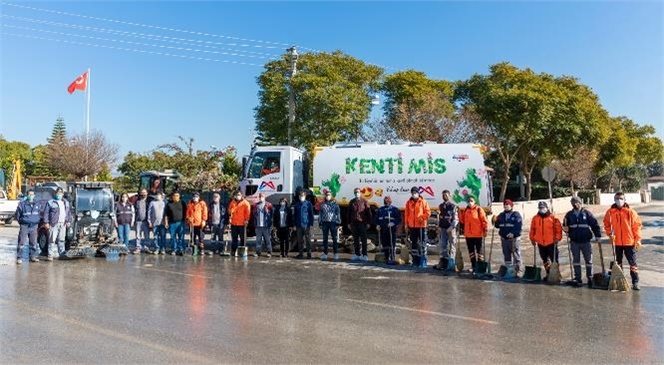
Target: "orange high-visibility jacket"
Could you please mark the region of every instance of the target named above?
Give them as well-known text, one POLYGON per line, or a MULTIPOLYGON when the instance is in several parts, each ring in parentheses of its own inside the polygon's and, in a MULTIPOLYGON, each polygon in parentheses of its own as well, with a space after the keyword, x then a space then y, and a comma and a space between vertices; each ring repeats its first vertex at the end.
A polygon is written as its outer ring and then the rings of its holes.
POLYGON ((606 213, 603 219, 604 226, 606 234, 610 237, 613 231, 615 246, 634 246, 637 241, 641 241, 641 231, 642 223, 640 218, 635 211, 626 205, 621 208, 619 208, 614 204, 606 213))
POLYGON ((550 213, 544 216, 537 214, 532 218, 530 226, 530 238, 531 242, 534 242, 541 246, 549 246, 562 239, 562 226, 560 220, 550 213))
POLYGON ((229 205, 228 209, 228 213, 230 217, 230 224, 234 226, 244 226, 245 222, 249 222, 251 207, 248 201, 244 199, 238 202, 237 200, 233 199, 229 205))
POLYGON ((193 200, 188 203, 186 215, 188 222, 191 226, 197 227, 202 226, 204 222, 207 222, 208 218, 208 211, 207 204, 203 200, 199 200, 196 204, 193 200))
POLYGON ((463 226, 463 232, 466 238, 481 238, 488 230, 488 221, 486 217, 486 214, 480 206, 476 205, 473 208, 465 207, 459 216, 459 221, 463 226))
POLYGON ((430 209, 427 201, 423 197, 418 197, 417 201, 409 198, 406 204, 405 211, 405 217, 404 221, 407 228, 423 228, 427 226, 427 221, 430 216, 430 209))

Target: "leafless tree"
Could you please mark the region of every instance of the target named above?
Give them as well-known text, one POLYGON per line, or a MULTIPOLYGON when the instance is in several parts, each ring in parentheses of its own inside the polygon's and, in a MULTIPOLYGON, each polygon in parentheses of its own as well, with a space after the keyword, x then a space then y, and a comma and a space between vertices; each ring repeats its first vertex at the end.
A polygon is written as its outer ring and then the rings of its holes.
POLYGON ((94 130, 89 133, 88 137, 83 133, 71 136, 56 143, 48 145, 48 166, 54 170, 78 179, 88 176, 92 176, 98 174, 106 166, 113 166, 117 160, 119 147, 110 143, 102 132, 94 130))

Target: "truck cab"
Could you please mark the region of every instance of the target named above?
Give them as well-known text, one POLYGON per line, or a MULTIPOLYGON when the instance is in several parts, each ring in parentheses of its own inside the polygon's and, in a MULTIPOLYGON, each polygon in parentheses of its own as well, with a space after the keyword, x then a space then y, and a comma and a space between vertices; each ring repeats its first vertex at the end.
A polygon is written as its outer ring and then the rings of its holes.
POLYGON ((305 156, 302 150, 288 146, 271 146, 261 147, 257 146, 252 149, 250 155, 243 158, 243 168, 241 180, 239 186, 240 190, 251 204, 257 202, 259 193, 263 193, 268 201, 276 206, 283 196, 290 202, 293 196, 301 189, 306 187, 305 175, 308 168, 305 156))

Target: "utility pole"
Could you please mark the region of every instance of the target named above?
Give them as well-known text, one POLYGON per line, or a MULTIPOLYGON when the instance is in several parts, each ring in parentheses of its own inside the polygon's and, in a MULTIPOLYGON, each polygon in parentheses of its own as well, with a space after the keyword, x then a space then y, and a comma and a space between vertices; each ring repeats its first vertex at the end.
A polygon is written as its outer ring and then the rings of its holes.
POLYGON ((288 108, 289 112, 288 119, 288 145, 292 147, 292 142, 291 127, 295 120, 295 98, 293 86, 293 78, 297 72, 297 62, 298 56, 297 51, 295 46, 293 46, 287 50, 290 54, 291 66, 289 92, 289 103, 288 108))

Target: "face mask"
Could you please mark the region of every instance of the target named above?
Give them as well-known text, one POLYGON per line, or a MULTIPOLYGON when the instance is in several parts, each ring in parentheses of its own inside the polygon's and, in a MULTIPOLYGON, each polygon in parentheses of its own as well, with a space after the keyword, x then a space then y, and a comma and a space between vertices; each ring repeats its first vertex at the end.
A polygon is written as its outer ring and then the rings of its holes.
POLYGON ((542 208, 538 210, 539 214, 542 214, 543 215, 547 213, 548 211, 548 209, 544 208, 542 208))
POLYGON ((27 198, 28 201, 31 202, 34 200, 34 195, 28 195, 27 198))
POLYGON ((305 196, 300 196, 299 199, 301 202, 304 202, 306 198, 305 196))
POLYGON ((128 199, 127 197, 122 197, 121 200, 123 203, 126 203, 128 199))
POLYGON ((239 201, 243 198, 242 197, 241 195, 237 195, 236 197, 235 195, 235 199, 238 201, 239 201))
POLYGON ((213 198, 213 202, 215 203, 219 203, 220 201, 220 199, 218 198, 213 198))
POLYGON ((146 199, 147 197, 147 195, 145 195, 141 194, 140 197, 142 199, 146 199))
POLYGON ((505 205, 504 208, 504 210, 508 212, 512 210, 512 207, 509 205, 505 205))
POLYGON ((62 195, 58 194, 56 196, 55 194, 55 198, 56 200, 60 200, 62 199, 62 195))
POLYGON ((361 194, 358 192, 357 192, 353 195, 357 198, 359 198, 361 194))
POLYGON ((199 200, 199 198, 193 198, 194 203, 195 202, 198 202, 199 200))
POLYGON ((260 197, 259 200, 260 203, 264 203, 265 202, 265 198, 264 197, 260 197))
POLYGON ((624 199, 615 199, 615 204, 619 207, 625 206, 624 205, 625 202, 624 199))
POLYGON ((468 204, 468 206, 472 207, 475 206, 475 202, 473 201, 469 201, 468 204))
POLYGON ((286 206, 286 202, 282 202, 279 204, 283 207, 285 207, 286 206))
POLYGON ((419 198, 419 194, 417 193, 413 193, 412 196, 413 199, 417 199, 419 198))
POLYGON ((332 196, 331 198, 331 196, 327 196, 325 197, 326 201, 331 201, 332 196))

